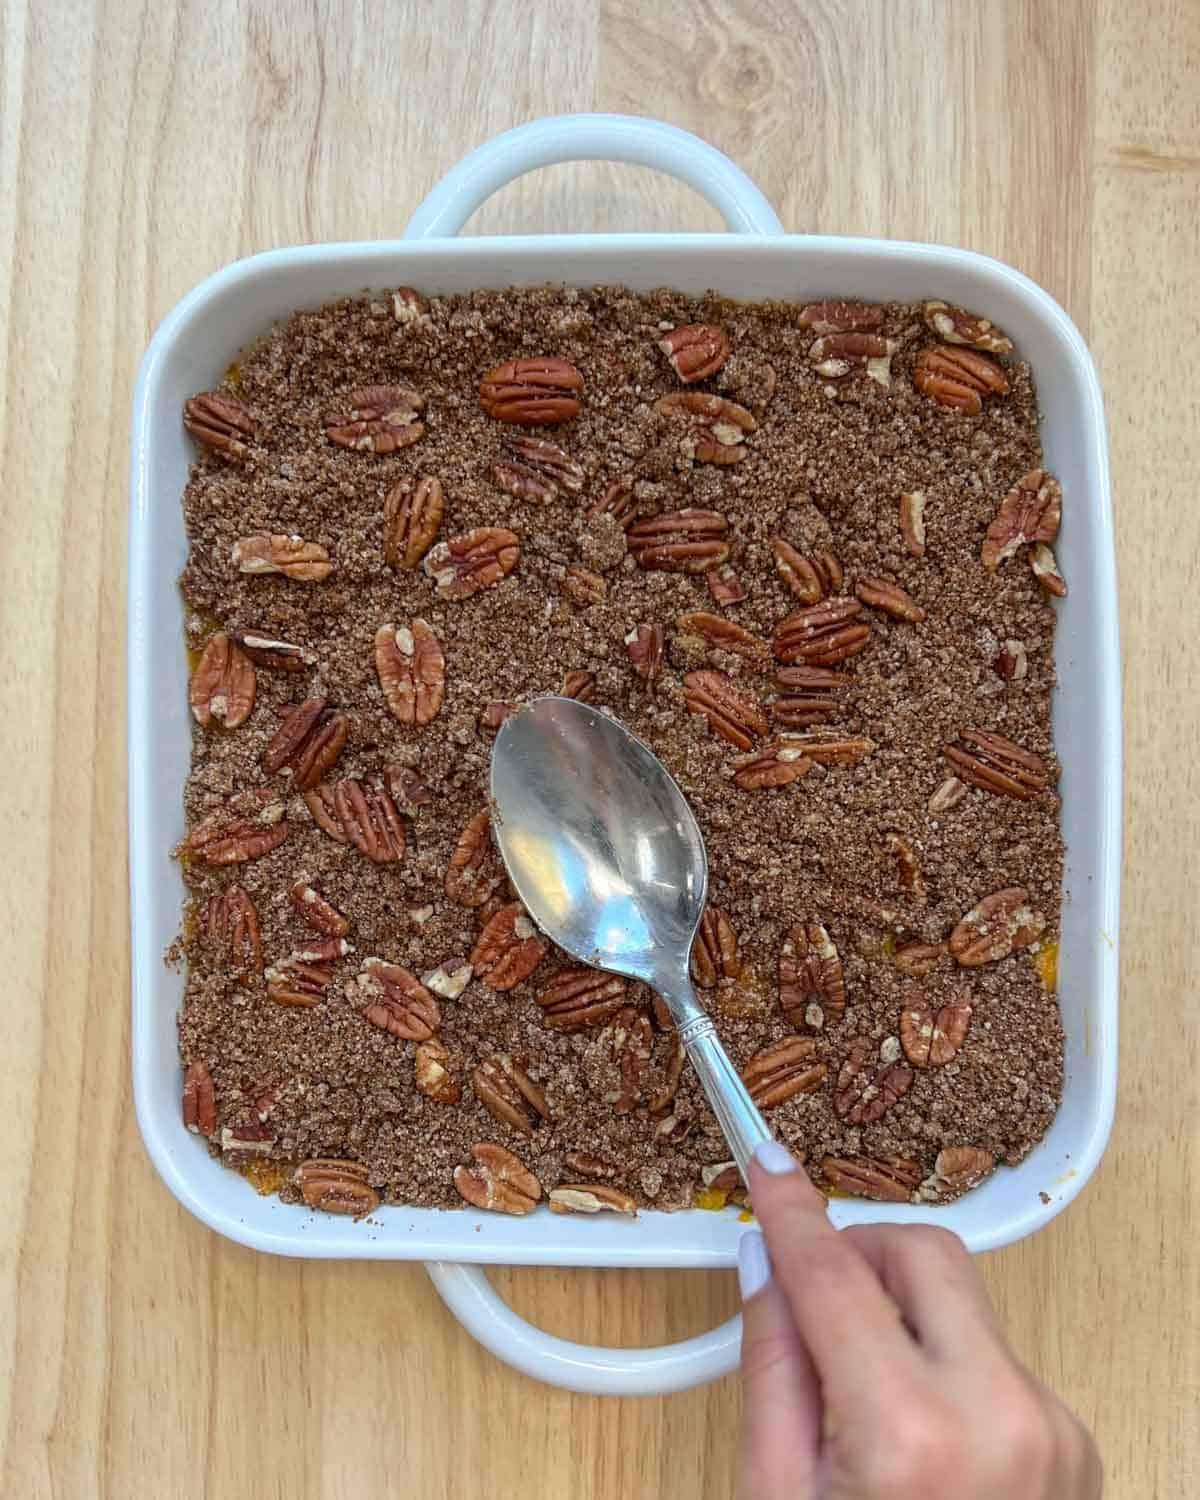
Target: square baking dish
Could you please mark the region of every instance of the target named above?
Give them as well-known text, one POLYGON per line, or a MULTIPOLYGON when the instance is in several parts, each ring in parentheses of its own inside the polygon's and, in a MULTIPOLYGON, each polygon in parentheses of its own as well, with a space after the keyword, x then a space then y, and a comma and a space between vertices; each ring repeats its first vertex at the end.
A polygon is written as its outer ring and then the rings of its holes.
POLYGON ((1061 1108, 1046 1138, 1024 1162, 947 1207, 912 1207, 843 1200, 831 1204, 833 1222, 928 1221, 949 1227, 977 1252, 1007 1244, 1044 1226, 1079 1192, 1099 1161, 1111 1126, 1116 1081, 1121 777, 1118 622, 1106 431, 1096 372, 1082 337, 1056 302, 1020 273, 975 253, 921 244, 784 234, 762 195, 732 163, 697 138, 655 122, 621 116, 574 116, 535 122, 492 141, 460 163, 423 203, 402 241, 293 248, 243 259, 208 278, 174 308, 159 327, 140 367, 133 410, 129 575, 129 778, 133 969, 133 1078, 138 1119, 151 1159, 175 1197, 209 1226, 255 1249, 296 1256, 417 1259, 448 1263, 431 1268, 442 1292, 486 1343, 523 1368, 581 1389, 667 1389, 710 1377, 737 1361, 734 1325, 673 1349, 705 1344, 704 1357, 659 1360, 632 1373, 632 1356, 668 1351, 622 1351, 610 1370, 567 1355, 556 1366, 537 1341, 577 1349, 521 1325, 462 1263, 722 1267, 736 1263, 737 1212, 642 1213, 634 1222, 555 1216, 542 1209, 526 1219, 388 1206, 361 1224, 259 1196, 181 1127, 176 1028, 184 977, 163 960, 179 931, 185 891, 170 851, 184 835, 182 795, 191 749, 182 602, 176 583, 188 550, 180 502, 193 452, 179 418, 184 398, 217 384, 236 353, 293 310, 408 283, 434 295, 505 286, 623 284, 639 291, 667 285, 695 295, 713 287, 733 299, 805 302, 829 296, 908 301, 937 297, 988 316, 1006 331, 1034 371, 1041 399, 1045 463, 1062 481, 1065 503, 1057 555, 1071 591, 1058 610, 1054 728, 1062 767, 1062 818, 1067 854, 1058 976, 1066 1046, 1066 1084, 1061 1108), (454 233, 488 193, 523 170, 579 157, 638 161, 684 178, 721 208, 735 233, 720 235, 586 235, 457 239, 454 233))

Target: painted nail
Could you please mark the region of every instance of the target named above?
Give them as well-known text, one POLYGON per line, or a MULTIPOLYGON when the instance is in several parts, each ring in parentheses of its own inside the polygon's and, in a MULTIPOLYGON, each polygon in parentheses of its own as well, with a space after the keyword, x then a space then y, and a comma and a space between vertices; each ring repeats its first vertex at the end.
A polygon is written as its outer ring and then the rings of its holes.
POLYGON ((797 1163, 792 1155, 776 1140, 768 1140, 759 1145, 755 1152, 755 1160, 766 1172, 776 1175, 797 1171, 797 1163))
POLYGON ((758 1231, 750 1230, 741 1235, 738 1246, 738 1271, 740 1291, 743 1301, 748 1301, 766 1286, 771 1276, 771 1266, 764 1236, 758 1231))

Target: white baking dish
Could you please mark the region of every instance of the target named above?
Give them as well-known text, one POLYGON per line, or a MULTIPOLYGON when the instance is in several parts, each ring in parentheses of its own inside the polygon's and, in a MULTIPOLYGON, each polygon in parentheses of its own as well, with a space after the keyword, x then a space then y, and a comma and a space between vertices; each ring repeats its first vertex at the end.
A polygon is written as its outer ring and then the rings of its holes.
POLYGON ((210 1227, 253 1248, 295 1256, 423 1259, 455 1313, 497 1354, 530 1373, 577 1389, 629 1393, 675 1389, 728 1372, 738 1362, 739 1320, 694 1340, 656 1350, 599 1350, 555 1340, 524 1323, 499 1301, 474 1262, 609 1266, 729 1267, 741 1229, 735 1212, 643 1213, 635 1222, 556 1217, 543 1210, 526 1219, 388 1207, 361 1224, 258 1197, 182 1129, 175 1021, 184 981, 163 959, 180 926, 183 883, 169 852, 183 834, 181 792, 191 752, 181 600, 175 584, 187 551, 180 501, 193 451, 179 419, 183 399, 218 382, 234 353, 295 308, 406 283, 436 294, 510 285, 622 283, 639 290, 666 284, 696 294, 713 287, 734 298, 805 301, 829 295, 908 300, 936 296, 988 315, 1007 331, 1039 380, 1046 461, 1064 483, 1065 513, 1058 555, 1071 591, 1060 610, 1054 727, 1064 768, 1062 814, 1068 854, 1058 986, 1067 1042, 1067 1080, 1061 1111, 1045 1140, 1018 1170, 1003 1170, 961 1202, 939 1209, 838 1201, 830 1209, 835 1223, 927 1220, 952 1228, 975 1251, 1005 1245, 1043 1226, 1079 1192, 1100 1159, 1111 1125, 1116 1079, 1121 777, 1118 628, 1106 434, 1100 392, 1089 351, 1063 310, 1032 282, 1006 266, 973 253, 919 244, 786 235, 762 195, 732 163, 693 136, 650 121, 616 116, 577 116, 537 122, 498 138, 463 160, 421 206, 401 242, 300 247, 250 257, 211 276, 178 304, 160 326, 141 365, 133 411, 129 591, 130 852, 133 925, 133 1073, 138 1118, 149 1153, 171 1192, 210 1227), (559 160, 613 158, 657 167, 686 180, 717 204, 736 233, 725 235, 594 235, 453 239, 484 196, 521 172, 559 160))

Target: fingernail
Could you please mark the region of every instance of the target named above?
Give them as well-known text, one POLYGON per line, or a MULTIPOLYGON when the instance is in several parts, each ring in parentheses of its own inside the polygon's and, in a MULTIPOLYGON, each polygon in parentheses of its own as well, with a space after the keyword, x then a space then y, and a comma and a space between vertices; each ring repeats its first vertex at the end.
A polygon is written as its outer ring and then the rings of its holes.
POLYGON ((738 1271, 740 1291, 743 1301, 748 1301, 760 1292, 770 1280, 771 1269, 768 1251, 764 1237, 760 1232, 751 1230, 741 1236, 738 1246, 738 1271))
POLYGON ((788 1173, 797 1170, 797 1164, 794 1158, 783 1145, 774 1140, 768 1140, 759 1145, 755 1152, 755 1160, 766 1171, 774 1175, 788 1173))

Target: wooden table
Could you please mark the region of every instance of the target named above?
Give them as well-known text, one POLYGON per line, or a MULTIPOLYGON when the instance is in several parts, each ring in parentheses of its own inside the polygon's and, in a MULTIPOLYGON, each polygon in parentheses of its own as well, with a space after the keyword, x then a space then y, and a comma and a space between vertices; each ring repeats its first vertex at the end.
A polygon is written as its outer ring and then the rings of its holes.
MULTIPOLYGON (((128 415, 136 364, 157 321, 190 286, 235 256, 293 242, 394 236, 441 171, 492 133, 538 114, 591 108, 651 113, 702 133, 750 169, 791 229, 942 241, 988 252, 1021 267, 1061 300, 1093 344, 1106 390, 1115 461, 1126 673, 1128 777, 1122 1099, 1113 1145, 1087 1197, 1038 1238, 987 1259, 985 1271, 1017 1350, 1095 1426, 1120 1500, 1180 1500, 1200 1487, 1197 1201, 1198 919, 1200 436, 1200 7, 1195 0, 826 0, 820 3, 651 0, 268 4, 13 0, 5 6, 0 135, 2 463, 0 490, 0 762, 7 778, 2 913, 5 1013, 0 1280, 0 1490, 5 1498, 229 1497, 730 1496, 734 1483, 739 1392, 734 1382, 662 1401, 604 1402, 541 1389, 481 1353, 448 1317, 419 1266, 274 1261, 218 1239, 177 1207, 149 1167, 129 1095, 123 638, 128 415)), ((731 1274, 517 1271, 496 1276, 513 1303, 554 1331, 611 1342, 659 1341, 701 1330, 736 1306, 731 1274)), ((684 189, 632 168, 559 167, 506 190, 477 217, 478 231, 718 228, 716 216, 684 189)))

